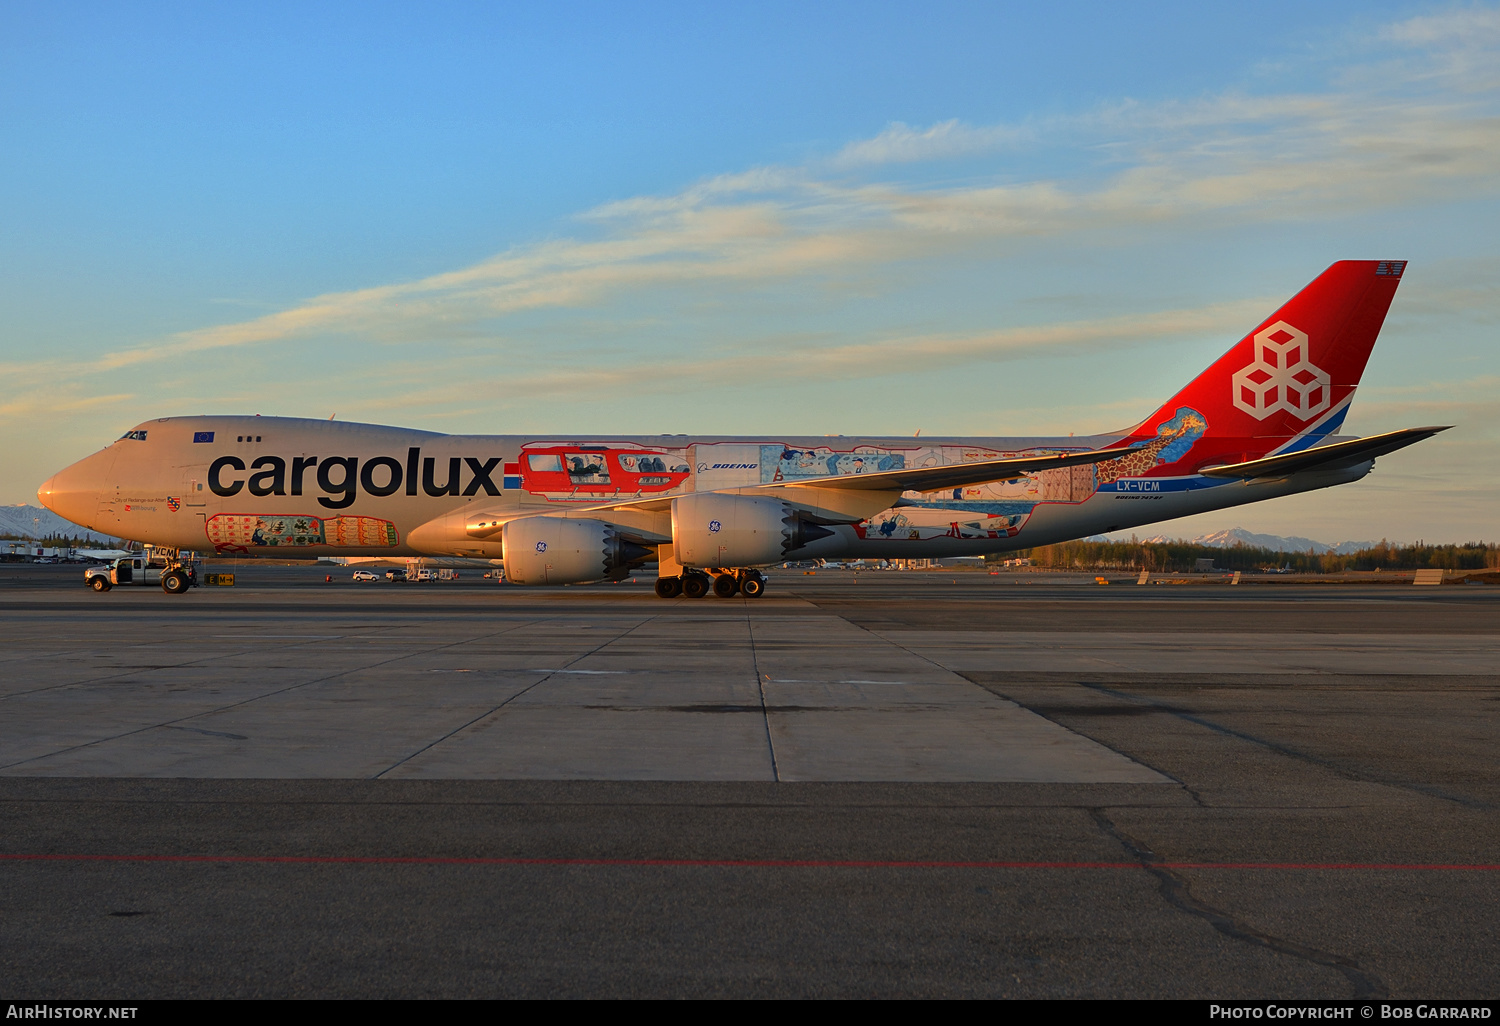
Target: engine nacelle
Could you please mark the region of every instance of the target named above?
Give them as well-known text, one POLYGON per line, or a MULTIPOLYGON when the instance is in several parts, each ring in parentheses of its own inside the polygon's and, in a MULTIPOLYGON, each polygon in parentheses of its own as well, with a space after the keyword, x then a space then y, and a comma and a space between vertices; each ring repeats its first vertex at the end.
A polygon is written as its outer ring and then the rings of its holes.
POLYGON ((623 539, 612 525, 597 520, 550 517, 527 517, 505 523, 502 532, 502 550, 506 579, 516 584, 533 585, 580 583, 623 577, 630 572, 630 565, 651 557, 651 550, 623 539))
POLYGON ((834 532, 803 518, 797 509, 777 499, 726 493, 706 492, 678 496, 672 502, 672 523, 675 557, 683 567, 754 567, 779 562, 787 553, 834 532))

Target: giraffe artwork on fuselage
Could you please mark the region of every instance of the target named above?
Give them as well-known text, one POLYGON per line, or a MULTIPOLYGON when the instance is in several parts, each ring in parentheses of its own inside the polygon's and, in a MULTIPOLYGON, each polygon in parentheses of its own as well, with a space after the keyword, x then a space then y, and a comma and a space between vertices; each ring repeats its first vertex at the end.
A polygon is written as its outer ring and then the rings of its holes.
POLYGON ((1171 420, 1158 425, 1156 439, 1132 450, 1126 456, 1097 464, 1097 483, 1102 484, 1111 483, 1123 477, 1141 477, 1158 466, 1176 462, 1184 457, 1192 446, 1207 430, 1207 420, 1202 414, 1190 408, 1182 407, 1171 420))

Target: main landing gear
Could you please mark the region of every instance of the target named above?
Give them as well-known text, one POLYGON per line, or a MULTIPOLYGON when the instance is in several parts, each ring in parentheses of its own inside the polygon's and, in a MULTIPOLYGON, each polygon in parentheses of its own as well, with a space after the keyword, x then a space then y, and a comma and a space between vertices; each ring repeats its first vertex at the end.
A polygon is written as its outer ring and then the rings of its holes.
POLYGON ((767 579, 757 570, 716 570, 712 572, 688 570, 680 577, 659 577, 655 585, 655 592, 659 597, 670 599, 680 595, 690 598, 703 598, 711 589, 717 597, 730 598, 739 593, 748 598, 757 598, 763 596, 767 579))

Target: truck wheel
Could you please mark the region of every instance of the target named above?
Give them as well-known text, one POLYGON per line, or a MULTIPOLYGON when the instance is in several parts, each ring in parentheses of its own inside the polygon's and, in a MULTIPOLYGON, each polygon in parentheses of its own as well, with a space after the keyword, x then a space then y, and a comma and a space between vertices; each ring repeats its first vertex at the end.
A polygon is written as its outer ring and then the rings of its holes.
POLYGON ((710 582, 706 575, 696 573, 689 575, 685 575, 683 581, 683 594, 689 598, 702 598, 708 593, 710 582))
POLYGON ((163 575, 161 582, 162 590, 168 594, 181 594, 186 592, 188 588, 188 581, 184 574, 177 572, 173 572, 163 575))
POLYGON ((683 589, 682 579, 675 577, 658 577, 655 586, 655 593, 660 597, 666 599, 674 598, 681 594, 683 589))
POLYGON ((717 576, 714 580, 713 588, 715 595, 721 598, 731 598, 739 591, 739 584, 733 574, 726 573, 717 576))
POLYGON ((89 586, 96 592, 102 593, 110 590, 111 586, 107 580, 102 577, 97 576, 90 579, 89 586))
POLYGON ((749 575, 741 582, 740 587, 743 594, 748 598, 757 598, 764 594, 765 582, 763 578, 757 575, 749 575))

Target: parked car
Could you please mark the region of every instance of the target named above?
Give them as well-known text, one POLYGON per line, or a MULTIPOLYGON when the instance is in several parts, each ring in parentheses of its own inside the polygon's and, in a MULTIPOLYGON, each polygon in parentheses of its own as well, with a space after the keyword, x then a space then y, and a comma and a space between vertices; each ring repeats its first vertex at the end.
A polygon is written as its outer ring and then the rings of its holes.
POLYGON ((353 572, 352 577, 354 581, 376 581, 379 579, 376 574, 368 570, 361 569, 353 572))
POLYGON ((386 571, 384 576, 387 580, 394 581, 404 581, 408 578, 404 569, 392 569, 386 571))

